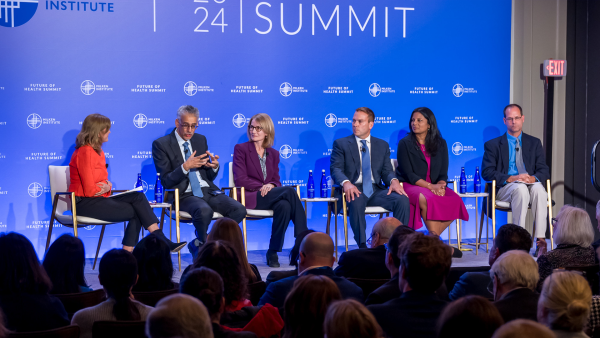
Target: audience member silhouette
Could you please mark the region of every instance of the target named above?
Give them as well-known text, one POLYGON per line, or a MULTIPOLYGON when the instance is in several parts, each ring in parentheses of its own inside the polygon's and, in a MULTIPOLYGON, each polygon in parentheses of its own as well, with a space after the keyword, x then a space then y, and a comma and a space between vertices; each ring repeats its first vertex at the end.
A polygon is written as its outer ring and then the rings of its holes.
POLYGON ((4 311, 6 328, 11 331, 20 332, 49 330, 64 326, 69 325, 68 315, 63 305, 59 299, 49 294, 52 284, 46 272, 40 263, 31 242, 24 236, 17 233, 12 232, 8 233, 0 233, 0 309, 4 311))
POLYGON ((67 294, 84 292, 88 292, 92 290, 88 285, 84 275, 85 265, 85 249, 83 243, 80 239, 69 234, 63 234, 52 243, 45 255, 43 266, 52 283, 52 289, 49 293, 56 294, 67 294))
POLYGON ((374 317, 363 304, 351 299, 334 302, 330 305, 325 317, 324 328, 324 333, 327 338, 379 338, 383 337, 382 330, 374 317))
POLYGON ((150 313, 146 321, 146 335, 150 338, 214 338, 210 317, 206 308, 199 300, 191 296, 184 294, 174 294, 160 300, 155 307, 150 313))
POLYGON ((295 281, 292 289, 285 299, 284 312, 284 318, 285 324, 283 338, 301 338, 305 337, 318 338, 324 337, 323 326, 327 310, 331 303, 337 300, 341 300, 342 296, 337 286, 329 277, 322 275, 307 275, 299 278, 295 281))
POLYGON ((486 299, 480 296, 466 296, 448 304, 441 314, 437 326, 438 338, 451 338, 463 336, 467 327, 470 332, 475 332, 477 337, 484 338, 491 338, 494 333, 504 322, 498 310, 486 299))
POLYGON ((270 272, 267 276, 266 281, 267 286, 271 283, 288 277, 297 276, 298 274, 298 266, 299 254, 300 246, 304 238, 309 234, 316 231, 310 229, 300 233, 295 239, 295 243, 289 254, 289 265, 295 268, 292 270, 288 270, 282 271, 274 270, 270 272))
POLYGON ((172 289, 176 287, 172 280, 174 270, 169 247, 166 242, 154 234, 149 234, 138 243, 133 250, 133 254, 136 259, 138 268, 138 273, 139 277, 137 283, 133 286, 133 291, 140 292, 160 291, 172 289))
POLYGON ((498 329, 497 329, 492 338, 521 338, 525 337, 546 338, 556 338, 557 336, 549 329, 543 325, 533 321, 524 319, 518 319, 513 321, 512 321, 505 324, 498 329))
POLYGON ((107 300, 95 306, 83 309, 75 313, 72 319, 71 324, 80 326, 80 338, 92 338, 92 324, 97 321, 144 321, 153 308, 131 299, 131 291, 137 280, 138 276, 137 262, 133 254, 126 250, 120 249, 112 249, 105 253, 101 259, 99 266, 99 273, 98 278, 105 291, 108 298, 107 300))

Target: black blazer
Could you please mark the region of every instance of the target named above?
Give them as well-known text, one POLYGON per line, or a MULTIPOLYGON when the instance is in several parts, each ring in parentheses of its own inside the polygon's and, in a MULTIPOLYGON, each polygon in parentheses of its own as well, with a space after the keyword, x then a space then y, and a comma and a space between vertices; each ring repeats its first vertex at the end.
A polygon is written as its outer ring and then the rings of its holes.
MULTIPOLYGON (((189 180, 188 175, 184 174, 181 165, 185 162, 175 135, 176 128, 170 134, 162 137, 154 141, 152 145, 152 151, 154 163, 157 173, 160 173, 161 181, 164 188, 169 189, 179 188, 180 196, 184 193, 189 184, 189 180)), ((206 137, 200 134, 194 134, 190 140, 192 149, 196 152, 196 156, 205 153, 208 149, 206 137)), ((220 169, 215 172, 212 168, 197 168, 203 180, 207 182, 211 190, 220 190, 212 181, 216 178, 220 169)), ((173 194, 169 194, 172 198, 173 194)))
MULTIPOLYGON (((484 145, 484 151, 481 174, 483 179, 487 181, 497 180, 497 187, 503 186, 505 181, 511 176, 508 175, 509 157, 509 145, 506 133, 501 136, 488 141, 484 145)), ((550 178, 549 166, 546 164, 544 151, 541 142, 538 138, 522 133, 521 141, 523 154, 522 155, 525 168, 530 176, 536 176, 541 183, 545 184, 546 180, 550 178)))
MULTIPOLYGON (((425 157, 419 147, 413 141, 409 132, 398 144, 397 153, 398 166, 396 170, 396 175, 401 182, 407 182, 413 185, 420 179, 426 180, 428 167, 425 157)), ((430 173, 431 183, 436 184, 440 181, 448 182, 448 169, 449 163, 447 142, 442 138, 442 142, 438 148, 436 155, 430 158, 430 173)))
POLYGON ((399 274, 397 273, 387 282, 378 288, 368 295, 365 301, 365 305, 369 305, 382 304, 391 300, 399 297, 402 293, 399 288, 399 274))
POLYGON ((341 255, 338 262, 338 266, 334 271, 335 275, 349 278, 376 279, 390 279, 391 275, 385 264, 385 260, 386 250, 384 245, 381 245, 374 248, 361 248, 345 252, 341 255))
MULTIPOLYGON (((330 159, 330 172, 335 185, 340 185, 343 181, 348 180, 354 184, 359 177, 362 169, 361 164, 361 158, 355 136, 351 135, 334 141, 332 152, 330 159)), ((377 138, 371 135, 371 168, 375 184, 381 189, 385 189, 385 186, 390 184, 392 179, 396 178, 390 159, 389 145, 386 141, 377 138)))
POLYGON ((483 271, 481 272, 465 272, 455 284, 453 288, 449 294, 449 299, 453 301, 465 296, 470 295, 478 295, 488 299, 493 299, 493 295, 487 290, 487 287, 491 281, 489 271, 483 271))
POLYGON ((516 319, 529 319, 537 322, 537 305, 538 307, 539 294, 527 288, 521 288, 519 289, 513 290, 508 293, 501 299, 495 302, 494 303, 506 323, 507 322, 516 319))

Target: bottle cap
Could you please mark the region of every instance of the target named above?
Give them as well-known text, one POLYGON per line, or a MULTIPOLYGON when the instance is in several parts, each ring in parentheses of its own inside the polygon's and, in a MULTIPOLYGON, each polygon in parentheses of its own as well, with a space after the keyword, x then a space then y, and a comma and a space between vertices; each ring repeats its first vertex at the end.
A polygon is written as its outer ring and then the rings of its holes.
POLYGON ((323 169, 322 172, 325 172, 325 169, 323 169))
POLYGON ((157 173, 157 176, 160 176, 160 173, 157 173))
POLYGON ((312 173, 312 170, 309 170, 310 173, 312 173))

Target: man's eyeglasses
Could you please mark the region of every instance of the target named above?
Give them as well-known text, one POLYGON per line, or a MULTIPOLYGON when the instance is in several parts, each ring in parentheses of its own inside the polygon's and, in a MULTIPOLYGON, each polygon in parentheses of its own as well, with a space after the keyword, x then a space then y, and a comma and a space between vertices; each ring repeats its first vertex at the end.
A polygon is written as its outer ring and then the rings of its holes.
POLYGON ((256 132, 260 132, 264 129, 263 128, 259 126, 255 126, 249 125, 248 127, 249 131, 251 131, 255 130, 256 132))
POLYGON ((194 124, 190 125, 188 124, 182 124, 180 125, 182 129, 186 129, 195 130, 198 128, 198 125, 194 124))
POLYGON ((389 247, 387 241, 385 244, 384 242, 384 246, 387 252, 390 252, 389 247))
MULTIPOLYGON (((488 292, 493 295, 494 294, 493 290, 493 286, 494 278, 492 278, 488 284, 487 289, 488 292)), ((494 273, 494 276, 497 277, 497 275, 498 274, 494 273)))
POLYGON ((523 117, 521 116, 517 117, 511 118, 506 118, 504 119, 508 122, 518 121, 523 117))

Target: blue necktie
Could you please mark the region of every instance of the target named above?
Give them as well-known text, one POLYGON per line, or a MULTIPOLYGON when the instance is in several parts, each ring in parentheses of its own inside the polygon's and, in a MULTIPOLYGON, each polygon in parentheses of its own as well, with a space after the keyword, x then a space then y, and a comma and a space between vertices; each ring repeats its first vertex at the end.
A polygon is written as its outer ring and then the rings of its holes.
MULTIPOLYGON (((203 193, 201 189, 201 187, 197 174, 197 169, 195 168, 191 168, 188 176, 189 178, 192 190, 194 196, 201 197, 203 197, 203 193)), ((183 147, 184 145, 185 160, 187 161, 191 155, 191 152, 189 148, 189 144, 188 142, 184 142, 183 147)))
POLYGON ((363 189, 363 193, 369 198, 373 193, 372 181, 371 176, 371 161, 370 157, 369 148, 367 147, 366 140, 361 140, 362 146, 362 173, 363 189))

